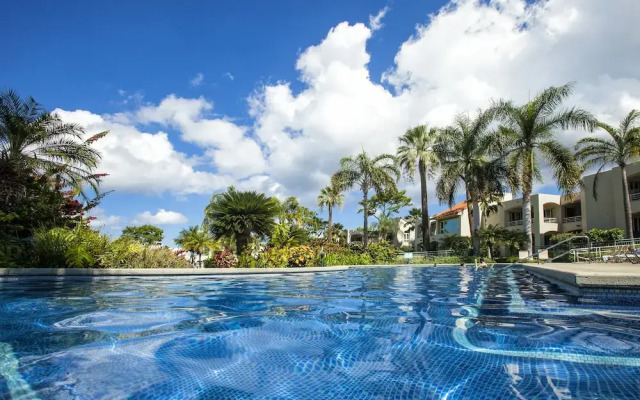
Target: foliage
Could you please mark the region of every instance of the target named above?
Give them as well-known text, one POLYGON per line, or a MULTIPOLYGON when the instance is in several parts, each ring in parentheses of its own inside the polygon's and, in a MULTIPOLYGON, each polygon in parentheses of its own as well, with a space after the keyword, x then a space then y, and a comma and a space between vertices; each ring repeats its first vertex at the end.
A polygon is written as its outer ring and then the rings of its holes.
POLYGON ((368 240, 368 226, 369 208, 368 195, 370 191, 374 190, 377 192, 396 188, 396 183, 400 176, 400 171, 396 164, 396 160, 394 156, 387 154, 383 154, 371 159, 364 151, 356 156, 345 157, 340 160, 340 167, 339 171, 335 173, 331 183, 343 189, 357 187, 363 192, 363 199, 362 203, 364 210, 363 246, 366 248, 368 240))
POLYGON ((287 267, 303 267, 310 266, 314 261, 315 257, 315 253, 311 247, 303 245, 304 246, 295 246, 290 248, 290 254, 287 267))
POLYGON ((263 236, 270 234, 279 211, 279 206, 276 200, 263 194, 250 191, 240 192, 231 186, 227 191, 213 196, 210 203, 205 209, 206 223, 214 237, 218 239, 226 237, 235 238, 237 254, 242 254, 249 243, 252 234, 263 236))
POLYGON ((380 242, 378 243, 373 243, 367 247, 367 252, 371 258, 371 259, 374 264, 384 264, 391 263, 396 257, 396 252, 395 248, 386 242, 380 242))
POLYGON ((212 251, 218 250, 222 247, 216 240, 212 238, 208 232, 197 226, 193 226, 182 230, 174 241, 184 249, 190 253, 191 264, 195 264, 195 255, 198 255, 199 261, 197 262, 202 263, 202 255, 212 251))
POLYGON ((568 239, 575 236, 584 235, 588 236, 592 244, 613 244, 616 240, 620 240, 624 238, 624 232, 622 229, 616 228, 606 230, 594 228, 584 233, 560 233, 553 235, 550 239, 551 243, 558 243, 568 239))
POLYGON ((523 196, 523 219, 524 229, 527 236, 527 248, 530 258, 533 252, 532 229, 530 197, 535 181, 542 181, 541 166, 540 160, 544 160, 551 168, 555 180, 559 188, 566 192, 573 191, 578 184, 582 171, 570 150, 557 140, 556 131, 571 128, 593 130, 596 121, 590 113, 578 108, 560 109, 562 102, 572 94, 573 84, 567 84, 562 86, 548 88, 539 93, 530 101, 520 106, 515 105, 509 101, 501 101, 495 104, 493 108, 500 122, 501 143, 509 150, 508 161, 509 170, 519 179, 512 179, 512 186, 521 188, 523 196))
POLYGON ((467 256, 471 247, 471 238, 467 237, 463 237, 458 235, 449 235, 443 238, 443 248, 449 250, 453 250, 455 255, 463 256, 467 256))
POLYGON ((295 225, 290 225, 285 222, 280 223, 275 225, 271 234, 269 242, 270 246, 281 248, 283 247, 296 245, 305 244, 309 241, 309 236, 307 231, 295 225))
MULTIPOLYGON (((407 196, 405 190, 399 192, 396 188, 392 188, 376 193, 369 201, 369 213, 377 219, 377 228, 378 234, 381 239, 386 241, 388 232, 396 233, 399 227, 398 220, 392 216, 399 213, 400 209, 411 205, 411 199, 407 196)), ((358 211, 363 213, 363 208, 358 211)), ((360 205, 365 205, 361 201, 360 205)))
POLYGON ((109 242, 108 238, 86 227, 79 226, 75 229, 63 228, 41 229, 35 232, 33 243, 34 265, 39 267, 62 268, 92 268, 99 267, 101 263, 101 257, 106 253, 109 242))
POLYGON ((128 226, 124 228, 121 235, 122 237, 138 241, 145 245, 157 244, 157 243, 162 241, 164 237, 163 231, 161 228, 151 225, 145 224, 147 225, 135 226, 128 226))
POLYGON ((213 261, 208 261, 212 259, 210 259, 205 261, 205 267, 212 268, 234 268, 238 266, 238 262, 235 256, 231 251, 227 249, 223 249, 223 250, 216 252, 213 258, 213 261))
MULTIPOLYGON (((403 136, 399 138, 401 144, 397 151, 398 165, 402 167, 410 180, 412 180, 417 168, 420 177, 421 195, 421 206, 419 216, 421 220, 422 242, 426 245, 430 243, 427 178, 432 177, 439 162, 438 158, 434 150, 434 146, 439 134, 438 128, 429 128, 425 125, 421 125, 407 130, 403 136)), ((418 216, 417 212, 414 216, 418 216)))
POLYGON ((327 220, 328 228, 327 237, 329 241, 332 241, 333 227, 333 210, 336 205, 342 208, 344 204, 344 197, 341 189, 338 185, 332 184, 321 190, 320 194, 317 199, 317 204, 321 210, 328 209, 328 222, 327 220))
MULTIPOLYGON (((459 191, 464 190, 468 207, 479 208, 479 203, 483 197, 493 194, 500 196, 504 193, 509 174, 502 157, 490 160, 489 156, 498 156, 502 151, 500 137, 489 129, 494 118, 494 112, 490 111, 480 111, 473 119, 467 114, 460 114, 456 116, 452 125, 446 128, 440 137, 435 149, 441 164, 441 175, 436 186, 436 193, 439 200, 452 206, 459 191)), ((479 251, 480 242, 476 231, 480 228, 480 218, 479 211, 473 214, 469 212, 469 225, 472 229, 471 234, 475 253, 479 251)))
MULTIPOLYGON (((77 191, 82 197, 87 198, 84 188, 86 184, 97 193, 101 175, 93 172, 100 158, 99 153, 91 147, 92 143, 104 136, 107 132, 97 133, 84 141, 84 130, 80 125, 63 122, 58 115, 49 113, 31 97, 23 99, 14 91, 6 90, 0 94, 0 163, 15 171, 57 178, 64 187, 70 187, 77 191)), ((23 191, 19 181, 15 191, 19 196, 23 191)))

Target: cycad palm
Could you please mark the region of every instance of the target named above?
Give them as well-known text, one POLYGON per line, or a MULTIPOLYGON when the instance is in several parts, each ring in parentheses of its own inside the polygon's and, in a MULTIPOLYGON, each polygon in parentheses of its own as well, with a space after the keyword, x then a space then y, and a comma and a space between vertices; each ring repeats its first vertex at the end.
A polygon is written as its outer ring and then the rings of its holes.
POLYGON ((499 151, 499 143, 497 135, 490 131, 490 125, 493 119, 492 111, 479 111, 475 118, 471 119, 466 113, 457 115, 452 125, 444 130, 435 148, 441 167, 441 175, 436 187, 437 198, 441 201, 453 205, 455 197, 464 184, 468 213, 469 223, 475 254, 479 252, 480 243, 477 231, 480 227, 480 201, 488 194, 501 195, 507 172, 501 158, 490 160, 490 156, 499 151))
POLYGON ((15 92, 8 90, 0 94, 0 161, 17 173, 26 172, 57 177, 63 185, 74 188, 86 199, 85 193, 82 189, 85 184, 89 185, 97 192, 100 177, 93 172, 100 158, 99 152, 89 146, 108 132, 102 132, 83 141, 84 130, 80 125, 63 122, 57 115, 49 113, 32 98, 22 99, 15 92))
POLYGON ((268 235, 273 227, 279 211, 277 201, 261 193, 251 192, 238 192, 232 186, 228 191, 214 196, 211 202, 205 209, 207 224, 211 232, 215 238, 231 237, 235 238, 237 254, 242 254, 250 241, 252 233, 261 236, 268 235))
POLYGON ((597 198, 596 190, 598 175, 604 167, 610 165, 615 165, 620 168, 622 176, 624 209, 625 215, 625 224, 627 237, 633 238, 633 226, 626 167, 628 163, 638 157, 640 152, 640 126, 636 126, 640 119, 640 111, 632 110, 620 123, 617 128, 601 122, 597 122, 596 126, 604 130, 610 137, 605 138, 591 137, 580 140, 576 145, 576 156, 585 169, 592 167, 599 166, 594 178, 593 193, 594 198, 597 198))
POLYGON ((368 223, 369 211, 368 196, 370 191, 373 190, 380 192, 385 189, 396 189, 396 183, 400 176, 400 171, 396 164, 396 159, 393 155, 383 154, 370 159, 364 150, 356 156, 345 157, 340 160, 340 169, 334 175, 332 184, 342 188, 350 188, 357 187, 363 192, 363 202, 362 200, 364 218, 363 239, 363 246, 366 250, 368 242, 368 223))
POLYGON ((557 87, 550 87, 537 94, 534 99, 521 106, 515 106, 510 102, 500 101, 494 107, 502 124, 500 128, 505 142, 510 147, 509 168, 519 176, 523 199, 523 225, 528 241, 528 254, 530 258, 533 254, 532 220, 531 215, 531 196, 534 180, 542 181, 540 170, 540 159, 545 160, 553 170, 554 177, 559 187, 566 192, 573 190, 579 181, 580 170, 571 151, 556 139, 556 131, 570 128, 577 129, 592 129, 596 122, 590 113, 578 108, 560 109, 561 103, 571 95, 573 87, 572 83, 557 87))
POLYGON ((433 171, 438 162, 438 160, 433 149, 438 134, 438 130, 434 128, 428 129, 426 125, 422 125, 408 130, 400 139, 401 144, 397 151, 398 164, 407 172, 408 176, 412 179, 416 171, 416 166, 419 173, 421 189, 421 201, 422 217, 421 225, 423 249, 428 250, 430 245, 429 230, 428 196, 427 187, 427 178, 433 171))
POLYGON ((317 204, 322 210, 326 207, 328 211, 328 233, 327 238, 329 242, 332 242, 332 232, 333 228, 332 224, 333 218, 332 218, 334 206, 338 205, 341 209, 344 204, 344 197, 338 185, 332 184, 320 190, 320 194, 317 199, 317 204))

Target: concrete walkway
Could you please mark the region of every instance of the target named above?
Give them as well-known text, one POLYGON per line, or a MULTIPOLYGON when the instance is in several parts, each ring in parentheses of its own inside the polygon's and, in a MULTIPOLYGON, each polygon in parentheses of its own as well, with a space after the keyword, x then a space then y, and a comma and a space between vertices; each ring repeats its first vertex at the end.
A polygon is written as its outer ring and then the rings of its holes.
POLYGON ((566 263, 549 263, 551 264, 524 265, 525 269, 537 276, 557 284, 580 294, 622 293, 633 294, 640 293, 640 264, 622 263, 566 263))

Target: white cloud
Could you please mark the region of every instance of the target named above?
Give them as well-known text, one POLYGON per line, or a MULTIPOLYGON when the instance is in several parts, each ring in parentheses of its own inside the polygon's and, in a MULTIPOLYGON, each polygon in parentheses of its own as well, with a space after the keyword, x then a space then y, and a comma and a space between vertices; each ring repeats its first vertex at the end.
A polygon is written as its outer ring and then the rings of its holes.
POLYGON ((381 9, 375 16, 370 14, 369 19, 369 27, 372 31, 376 31, 381 29, 384 25, 382 24, 382 20, 386 14, 389 10, 388 6, 381 9))
POLYGON ((200 72, 199 72, 189 81, 190 85, 196 87, 202 85, 204 81, 204 74, 200 72))
POLYGON ((94 218, 89 223, 92 228, 97 229, 103 228, 112 229, 121 229, 122 218, 120 216, 112 215, 107 215, 105 210, 100 207, 95 207, 88 212, 89 216, 94 218))
POLYGON ((188 222, 188 218, 182 214, 177 212, 171 211, 167 211, 164 209, 159 209, 154 215, 150 211, 146 211, 142 213, 138 213, 133 221, 134 224, 141 225, 145 224, 158 225, 169 225, 184 224, 188 222))
POLYGON ((223 75, 226 77, 230 80, 233 81, 235 79, 234 75, 233 75, 229 72, 227 72, 223 75))
POLYGON ((107 115, 101 116, 84 110, 68 111, 58 109, 54 110, 63 120, 84 125, 88 134, 109 130, 109 134, 95 143, 94 147, 103 155, 98 171, 110 174, 103 181, 104 190, 114 189, 120 192, 158 194, 168 191, 177 194, 208 194, 233 184, 235 180, 229 176, 195 169, 196 160, 175 150, 166 132, 149 133, 138 130, 135 126, 120 115, 116 116, 107 115))

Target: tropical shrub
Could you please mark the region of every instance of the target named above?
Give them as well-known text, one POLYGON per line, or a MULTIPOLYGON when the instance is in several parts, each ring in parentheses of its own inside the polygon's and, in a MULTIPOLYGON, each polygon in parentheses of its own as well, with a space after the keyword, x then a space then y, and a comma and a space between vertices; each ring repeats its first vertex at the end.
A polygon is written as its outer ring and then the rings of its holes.
POLYGON ((290 248, 291 253, 290 253, 287 267, 305 267, 310 266, 313 264, 315 257, 315 253, 310 246, 303 245, 301 246, 295 246, 290 248))
MULTIPOLYGON (((588 236, 592 243, 592 244, 599 243, 608 244, 613 243, 617 240, 620 240, 624 238, 624 230, 617 228, 609 229, 605 230, 594 228, 584 233, 559 233, 551 236, 550 240, 552 244, 561 242, 575 236, 584 235, 588 236)), ((575 240, 574 245, 579 243, 586 244, 586 241, 575 240)))
POLYGON ((216 253, 213 259, 213 264, 208 267, 223 268, 234 268, 238 266, 238 261, 233 253, 229 249, 225 249, 216 253))
POLYGON ((79 226, 74 229, 64 228, 43 229, 36 231, 33 242, 34 260, 36 266, 43 267, 62 268, 66 267, 77 268, 93 268, 100 267, 102 257, 106 252, 109 242, 108 238, 91 229, 81 226, 79 226))
POLYGON ((443 249, 452 250, 454 251, 454 254, 461 256, 467 256, 471 247, 471 238, 467 237, 463 237, 458 235, 449 235, 444 238, 443 243, 443 249))
POLYGON ((380 264, 384 264, 393 262, 396 257, 396 252, 395 248, 386 242, 381 242, 379 243, 373 243, 368 246, 367 252, 371 259, 373 263, 380 264))

